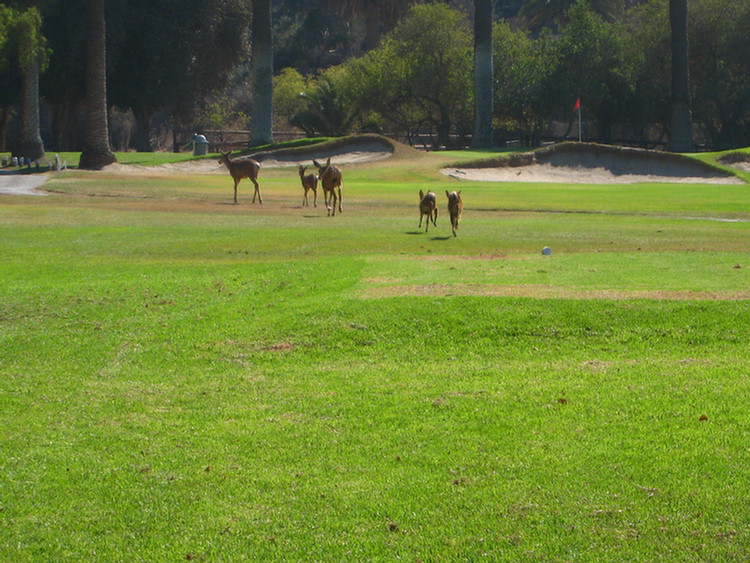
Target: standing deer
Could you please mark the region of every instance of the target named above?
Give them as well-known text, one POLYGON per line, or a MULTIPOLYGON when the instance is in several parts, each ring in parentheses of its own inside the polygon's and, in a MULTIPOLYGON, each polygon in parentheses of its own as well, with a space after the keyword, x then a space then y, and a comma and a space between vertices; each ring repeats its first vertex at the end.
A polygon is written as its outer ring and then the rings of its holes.
POLYGON ((318 168, 320 181, 324 191, 324 198, 329 216, 335 216, 336 208, 336 203, 338 200, 338 210, 342 213, 342 203, 341 190, 343 186, 342 173, 338 167, 330 163, 329 157, 325 165, 321 165, 314 159, 313 164, 318 168), (338 190, 338 199, 337 197, 336 190, 338 190))
POLYGON ((221 150, 221 157, 218 163, 226 165, 234 181, 234 203, 237 204, 237 197, 238 185, 241 179, 248 178, 252 181, 255 187, 254 193, 252 201, 255 204, 256 194, 259 201, 262 205, 262 199, 257 178, 260 168, 260 164, 255 160, 248 158, 233 160, 230 157, 231 151, 226 153, 221 150))
POLYGON ((435 227, 438 214, 437 197, 431 190, 425 195, 421 189, 419 192, 420 202, 419 206, 420 212, 420 216, 419 229, 421 227, 423 216, 427 216, 425 233, 428 231, 430 219, 435 227))
POLYGON ((317 207, 317 194, 318 176, 311 174, 305 175, 306 166, 299 165, 299 174, 304 191, 304 195, 302 205, 305 206, 309 206, 308 193, 312 189, 314 196, 314 206, 317 207))
POLYGON ((455 191, 449 192, 446 189, 446 195, 448 198, 448 208, 452 230, 454 237, 458 235, 456 232, 458 228, 460 217, 461 219, 462 208, 461 191, 455 191))

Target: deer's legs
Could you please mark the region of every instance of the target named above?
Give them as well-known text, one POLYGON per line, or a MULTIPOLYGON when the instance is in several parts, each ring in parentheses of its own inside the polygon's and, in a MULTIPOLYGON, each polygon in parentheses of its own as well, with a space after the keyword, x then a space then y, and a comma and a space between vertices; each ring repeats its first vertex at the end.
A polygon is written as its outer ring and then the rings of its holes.
POLYGON ((253 183, 255 187, 255 189, 252 202, 255 203, 256 194, 257 196, 260 204, 262 204, 262 199, 259 187, 259 185, 258 181, 254 178, 250 178, 253 183))

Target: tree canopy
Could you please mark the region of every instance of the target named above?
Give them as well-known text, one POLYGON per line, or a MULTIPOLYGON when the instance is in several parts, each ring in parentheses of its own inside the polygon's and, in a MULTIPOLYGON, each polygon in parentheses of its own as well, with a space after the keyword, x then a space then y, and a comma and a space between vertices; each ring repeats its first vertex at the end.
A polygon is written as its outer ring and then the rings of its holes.
MULTIPOLYGON (((379 131, 436 147, 462 145, 472 137, 475 93, 473 48, 475 34, 473 0, 371 2, 362 0, 275 0, 271 4, 274 88, 272 101, 250 90, 252 1, 248 0, 110 0, 106 1, 108 109, 111 123, 135 122, 136 137, 121 141, 144 151, 166 143, 157 131, 203 127, 246 129, 253 111, 273 112, 273 130, 332 135, 356 131, 379 131)), ((575 100, 581 98, 584 139, 663 147, 670 134, 671 72, 669 0, 510 0, 493 4, 492 50, 494 143, 515 139, 529 145, 570 135, 575 100)), ((58 150, 80 148, 84 66, 84 0, 19 0, 0 4, 0 149, 6 132, 18 137, 22 59, 28 55, 27 41, 37 42, 49 64, 40 76, 42 134, 45 144, 58 150), (23 27, 18 17, 33 5, 42 19, 33 33, 16 33, 23 27)), ((688 20, 690 93, 695 143, 722 149, 750 145, 750 37, 750 3, 731 0, 691 0, 688 20)))

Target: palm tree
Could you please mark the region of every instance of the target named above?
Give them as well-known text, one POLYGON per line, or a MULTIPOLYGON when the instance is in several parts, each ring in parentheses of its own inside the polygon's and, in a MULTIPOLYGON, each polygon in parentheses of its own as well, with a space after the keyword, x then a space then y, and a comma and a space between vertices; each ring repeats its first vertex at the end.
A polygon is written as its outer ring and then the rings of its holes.
POLYGON ((675 152, 689 152, 693 151, 692 128, 692 118, 690 104, 690 90, 689 75, 687 17, 688 13, 687 0, 670 0, 669 5, 672 59, 671 63, 672 79, 671 85, 672 93, 672 108, 670 134, 668 150, 675 152))
POLYGON ((84 144, 79 163, 79 168, 99 169, 108 164, 115 162, 116 158, 110 147, 107 116, 106 73, 106 42, 104 0, 87 0, 86 49, 86 98, 84 144))
POLYGON ((252 131, 250 146, 255 146, 272 142, 273 100, 273 52, 272 37, 271 0, 253 0, 251 78, 253 105, 251 124, 252 131))
POLYGON ((493 106, 493 71, 492 48, 492 0, 474 0, 475 13, 474 24, 474 74, 475 90, 474 131, 472 144, 475 148, 484 147, 491 147, 493 143, 492 134, 493 106))
POLYGON ((20 138, 17 152, 19 156, 35 160, 41 158, 45 153, 44 145, 40 133, 39 91, 39 78, 40 66, 46 62, 47 52, 44 38, 40 35, 41 23, 41 14, 33 6, 18 16, 16 23, 19 40, 19 50, 22 78, 20 124, 20 138))

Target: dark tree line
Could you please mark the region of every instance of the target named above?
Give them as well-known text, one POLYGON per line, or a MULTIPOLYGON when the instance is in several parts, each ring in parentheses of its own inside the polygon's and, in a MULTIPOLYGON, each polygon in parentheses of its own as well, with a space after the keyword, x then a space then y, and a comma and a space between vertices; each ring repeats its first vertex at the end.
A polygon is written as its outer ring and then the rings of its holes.
MULTIPOLYGON (((106 109, 111 136, 140 150, 152 150, 159 130, 211 128, 251 128, 256 143, 271 140, 273 130, 296 128, 310 134, 340 135, 356 131, 379 131, 415 139, 426 135, 434 146, 463 144, 473 137, 477 146, 514 137, 532 145, 546 136, 565 136, 573 125, 573 103, 582 99, 585 138, 607 142, 626 140, 647 146, 669 142, 676 151, 686 147, 671 143, 679 137, 722 148, 750 145, 749 4, 730 0, 677 0, 341 0, 103 0, 106 25, 106 109), (669 35, 678 15, 683 38, 669 35), (685 52, 684 60, 671 55, 685 52)), ((90 0, 20 0, 0 4, 1 9, 25 15, 38 34, 19 33, 19 24, 5 25, 0 14, 0 151, 6 135, 27 141, 29 111, 20 111, 33 95, 35 67, 41 104, 42 141, 51 150, 81 149, 86 141, 87 20, 90 0), (33 38, 33 50, 19 38, 33 38), (35 65, 29 66, 29 53, 35 53, 35 65)))

